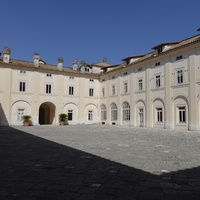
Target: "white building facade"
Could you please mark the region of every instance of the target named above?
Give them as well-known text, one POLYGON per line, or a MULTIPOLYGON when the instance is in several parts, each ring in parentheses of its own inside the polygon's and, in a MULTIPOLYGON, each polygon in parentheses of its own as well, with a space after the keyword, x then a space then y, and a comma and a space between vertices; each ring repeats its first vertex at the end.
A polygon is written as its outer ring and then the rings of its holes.
POLYGON ((10 49, 4 48, 0 62, 0 125, 22 125, 21 116, 27 114, 32 116, 33 125, 46 124, 59 124, 58 115, 63 112, 68 114, 69 124, 89 124, 96 123, 142 127, 193 130, 200 130, 200 34, 175 43, 165 43, 152 47, 153 51, 148 54, 128 57, 123 59, 123 63, 118 65, 108 65, 106 58, 102 62, 90 65, 83 62, 78 70, 76 59, 72 68, 67 68, 63 67, 63 60, 59 57, 57 66, 51 66, 39 59, 39 55, 35 53, 33 63, 29 62, 13 60, 10 59, 10 49))

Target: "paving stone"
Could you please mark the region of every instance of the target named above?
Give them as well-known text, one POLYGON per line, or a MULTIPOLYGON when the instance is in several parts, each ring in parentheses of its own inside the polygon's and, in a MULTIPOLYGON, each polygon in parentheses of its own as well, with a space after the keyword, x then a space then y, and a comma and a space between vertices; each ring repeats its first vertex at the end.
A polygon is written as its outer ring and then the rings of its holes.
POLYGON ((100 125, 92 125, 48 126, 39 126, 25 127, 21 126, 17 127, 0 127, 0 199, 4 200, 33 200, 37 199, 42 200, 91 200, 120 200, 163 199, 167 200, 192 199, 200 199, 200 151, 199 144, 200 132, 182 131, 127 127, 100 125))

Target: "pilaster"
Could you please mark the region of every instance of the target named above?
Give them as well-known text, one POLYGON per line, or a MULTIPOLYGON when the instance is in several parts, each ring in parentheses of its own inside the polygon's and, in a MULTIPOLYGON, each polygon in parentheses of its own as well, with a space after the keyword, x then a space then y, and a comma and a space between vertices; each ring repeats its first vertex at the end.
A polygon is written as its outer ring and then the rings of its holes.
POLYGON ((171 88, 171 84, 172 80, 170 79, 172 79, 171 74, 172 73, 171 70, 170 62, 167 62, 165 65, 165 99, 164 103, 165 102, 164 119, 165 120, 164 123, 164 128, 169 129, 173 129, 173 125, 172 108, 172 102, 171 97, 172 99, 171 88))
POLYGON ((188 110, 189 117, 188 115, 189 123, 189 130, 198 130, 198 112, 197 91, 197 86, 196 82, 197 78, 196 76, 197 72, 196 59, 195 52, 193 52, 189 57, 189 83, 190 81, 189 90, 189 109, 188 107, 189 111, 188 110))

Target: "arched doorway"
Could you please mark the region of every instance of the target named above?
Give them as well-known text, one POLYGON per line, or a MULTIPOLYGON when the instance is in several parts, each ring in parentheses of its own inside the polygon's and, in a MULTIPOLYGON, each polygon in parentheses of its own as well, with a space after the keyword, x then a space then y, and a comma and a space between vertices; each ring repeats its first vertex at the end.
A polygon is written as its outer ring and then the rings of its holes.
POLYGON ((40 125, 47 124, 52 124, 55 118, 55 106, 54 104, 49 102, 44 102, 46 103, 41 104, 39 108, 39 123, 40 125))

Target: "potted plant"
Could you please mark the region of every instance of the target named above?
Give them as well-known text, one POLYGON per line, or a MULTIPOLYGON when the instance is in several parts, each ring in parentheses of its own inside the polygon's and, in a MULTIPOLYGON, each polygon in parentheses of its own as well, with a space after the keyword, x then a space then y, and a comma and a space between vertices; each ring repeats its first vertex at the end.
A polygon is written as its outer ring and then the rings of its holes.
POLYGON ((31 116, 29 115, 23 115, 22 118, 24 127, 25 126, 30 126, 31 122, 31 116))
POLYGON ((63 113, 59 114, 59 121, 60 125, 65 125, 67 121, 68 117, 66 113, 63 113))

